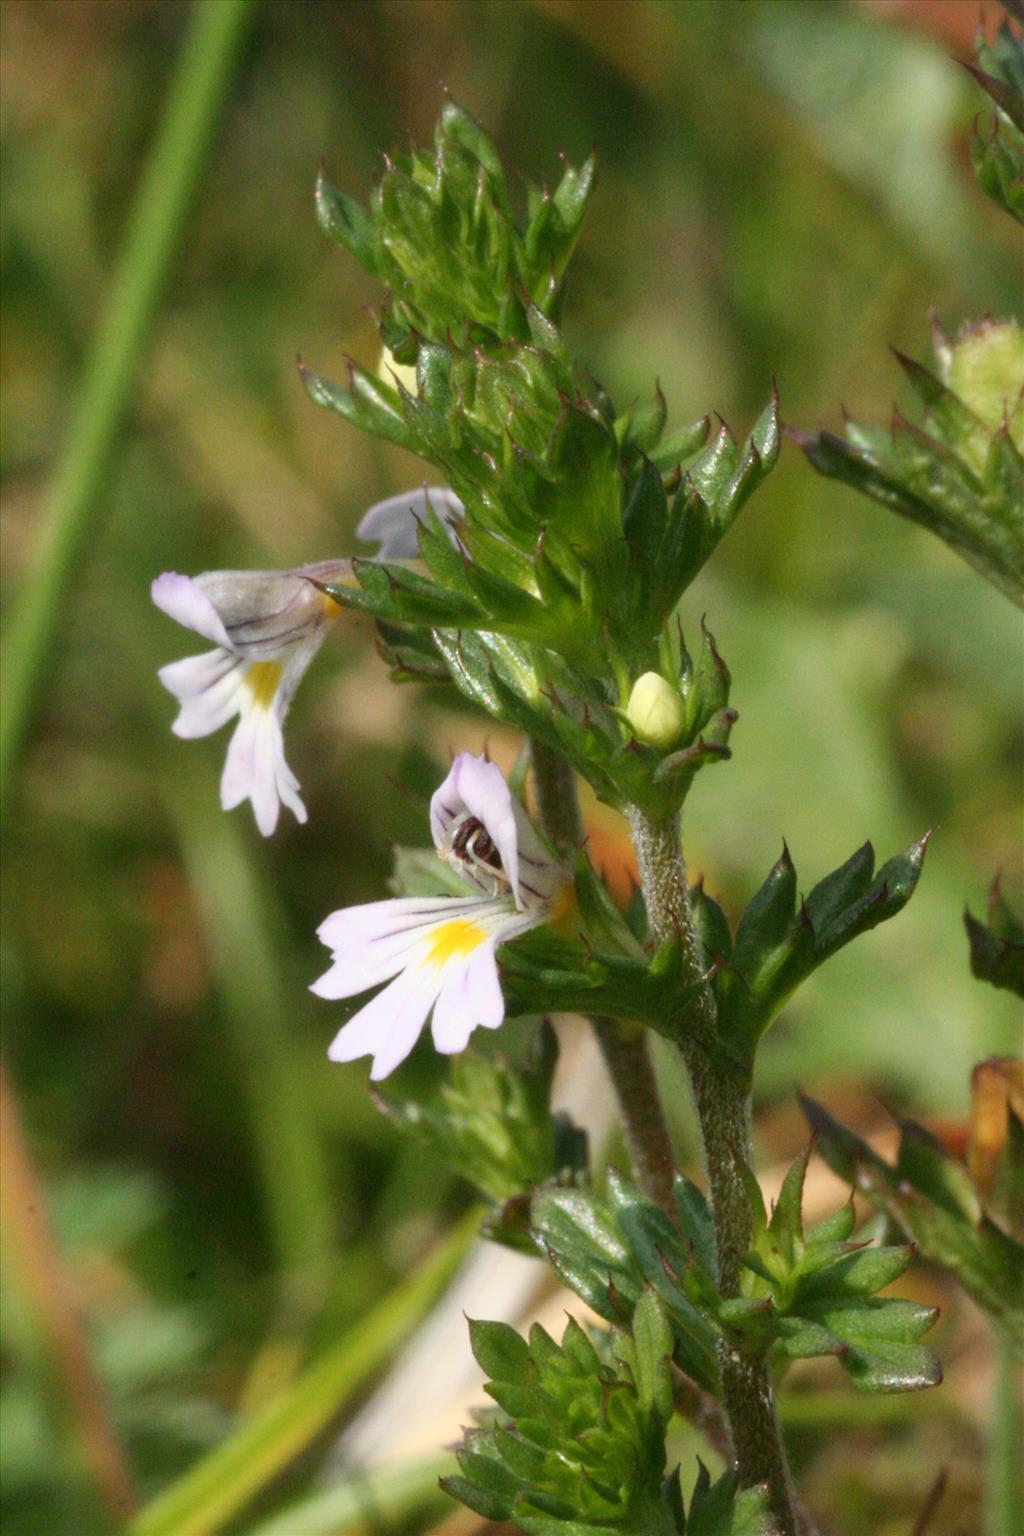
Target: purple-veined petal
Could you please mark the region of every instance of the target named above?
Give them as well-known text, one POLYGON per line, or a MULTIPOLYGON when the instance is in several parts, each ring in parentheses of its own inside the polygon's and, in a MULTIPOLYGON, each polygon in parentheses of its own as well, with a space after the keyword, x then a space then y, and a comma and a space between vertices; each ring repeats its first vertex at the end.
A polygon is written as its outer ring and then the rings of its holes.
POLYGON ((328 1055, 332 1061, 347 1062, 368 1054, 374 1057, 370 1077, 374 1082, 383 1079, 409 1055, 427 1018, 436 995, 424 974, 415 967, 405 971, 380 992, 341 1029, 329 1048, 328 1055))
POLYGON ((462 752, 457 756, 445 781, 432 798, 430 812, 432 837, 439 851, 448 847, 448 836, 453 824, 468 815, 475 817, 483 824, 494 843, 513 891, 517 891, 519 878, 517 826, 512 807, 512 796, 499 767, 480 756, 462 752))
POLYGON ((179 699, 181 707, 171 727, 174 734, 184 739, 204 737, 216 731, 239 711, 243 698, 243 682, 241 665, 235 657, 223 649, 170 664, 159 671, 160 681, 179 699))
POLYGON ((491 914, 507 913, 507 903, 475 896, 465 897, 438 896, 397 898, 341 909, 329 915, 317 930, 317 937, 337 955, 401 933, 424 931, 451 917, 467 916, 483 921, 491 914))
POLYGON ((326 918, 317 935, 332 949, 333 966, 311 988, 317 995, 333 999, 352 996, 391 977, 404 968, 417 965, 445 977, 479 945, 493 945, 497 937, 520 923, 507 898, 486 900, 441 897, 387 901, 339 911, 326 918), (446 953, 455 938, 452 954, 446 953))
POLYGON ((518 861, 518 879, 513 885, 513 892, 518 906, 523 909, 550 901, 561 887, 572 880, 567 870, 554 860, 535 829, 522 805, 513 797, 511 803, 516 826, 518 861))
POLYGON ((505 1016, 496 956, 497 946, 548 920, 557 888, 565 884, 569 876, 547 853, 495 765, 462 753, 431 803, 431 826, 440 854, 448 855, 456 829, 471 817, 480 821, 495 843, 506 871, 519 881, 514 891, 483 897, 412 897, 366 904, 329 914, 317 934, 332 951, 333 964, 311 989, 329 1000, 353 995, 387 980, 389 984, 341 1030, 330 1050, 332 1060, 346 1061, 373 1053, 372 1079, 379 1080, 409 1053, 426 1018, 432 1013, 432 1033, 436 1049, 449 1055, 464 1049, 475 1027, 498 1028, 505 1016))
POLYGON ((192 578, 173 572, 166 572, 153 581, 151 589, 152 601, 163 611, 178 622, 219 646, 231 650, 231 643, 224 625, 212 601, 192 578))
POLYGON ((250 799, 260 831, 266 836, 276 828, 281 803, 287 805, 301 823, 308 820, 297 779, 285 759, 281 726, 295 692, 340 607, 314 584, 317 580, 351 579, 351 561, 326 561, 297 571, 211 571, 194 578, 166 572, 152 584, 153 601, 171 617, 217 643, 218 650, 167 665, 159 673, 162 683, 182 704, 172 728, 179 737, 205 737, 237 713, 242 716, 229 744, 221 784, 221 800, 226 810, 250 799))

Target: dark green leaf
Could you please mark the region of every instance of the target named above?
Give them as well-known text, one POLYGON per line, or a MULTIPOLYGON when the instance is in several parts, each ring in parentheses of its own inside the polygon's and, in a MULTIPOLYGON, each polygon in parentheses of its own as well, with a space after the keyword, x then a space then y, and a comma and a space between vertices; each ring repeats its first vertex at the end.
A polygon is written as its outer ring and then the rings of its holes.
POLYGON ((479 1365, 494 1380, 521 1383, 526 1382, 530 1369, 530 1350, 526 1343, 514 1329, 503 1323, 469 1320, 471 1349, 479 1365))
POLYGON ((318 222, 325 233, 349 250, 372 275, 377 273, 378 238, 373 221, 358 203, 333 186, 322 169, 317 178, 315 197, 318 222))
POLYGON ((820 1104, 801 1096, 801 1102, 816 1134, 816 1146, 830 1167, 895 1220, 922 1255, 950 1270, 978 1303, 1003 1327, 1018 1351, 1024 1356, 1024 1247, 982 1213, 976 1220, 965 1210, 959 1172, 943 1175, 935 1165, 941 1149, 915 1132, 903 1137, 898 1168, 890 1167, 851 1132, 832 1119, 820 1104), (913 1178, 922 1178, 927 1188, 917 1188, 913 1178))
POLYGON ((634 1311, 632 1329, 635 1348, 636 1386, 641 1408, 654 1414, 661 1423, 667 1425, 672 1415, 673 1407, 672 1386, 668 1368, 674 1349, 674 1339, 664 1304, 652 1287, 646 1286, 634 1311))
POLYGON ((788 932, 795 916, 797 887, 796 872, 787 848, 784 843, 782 855, 746 908, 737 927, 732 963, 743 976, 754 976, 766 956, 780 944, 788 932))

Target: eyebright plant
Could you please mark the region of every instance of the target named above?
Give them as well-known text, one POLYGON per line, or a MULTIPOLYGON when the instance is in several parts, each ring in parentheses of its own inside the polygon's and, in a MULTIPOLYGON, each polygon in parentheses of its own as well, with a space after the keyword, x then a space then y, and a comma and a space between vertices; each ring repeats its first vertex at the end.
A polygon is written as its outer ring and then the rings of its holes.
MULTIPOLYGON (((527 749, 510 781, 487 758, 459 753, 430 802, 431 850, 398 850, 392 898, 332 912, 318 929, 332 962, 311 988, 326 1003, 352 1002, 328 1051, 336 1063, 372 1056, 371 1079, 385 1079, 413 1050, 429 1019, 434 1048, 456 1060, 436 1102, 380 1097, 391 1119, 475 1183, 486 1203, 485 1235, 545 1259, 594 1314, 592 1328, 571 1321, 559 1345, 539 1328, 525 1341, 504 1323, 473 1322, 470 1335, 495 1405, 466 1436, 446 1489, 479 1513, 545 1536, 656 1532, 672 1536, 793 1536, 814 1528, 793 1487, 775 1407, 775 1384, 793 1359, 828 1355, 862 1391, 911 1391, 938 1382, 942 1368, 922 1340, 934 1310, 879 1294, 908 1268, 913 1242, 880 1246, 849 1204, 814 1230, 804 1230, 802 1156, 768 1212, 751 1163, 748 1099, 759 1039, 802 980, 846 944, 901 911, 920 878, 927 836, 876 867, 869 842, 802 896, 786 848, 736 925, 686 872, 678 822, 698 772, 731 756, 730 673, 707 626, 680 611, 688 589, 779 455, 776 390, 742 442, 709 415, 673 427, 662 391, 620 406, 570 350, 559 327, 572 253, 597 176, 593 159, 515 197, 494 144, 466 112, 446 101, 431 148, 394 156, 365 208, 320 175, 315 200, 321 227, 386 287, 378 316, 382 359, 374 372, 349 359, 341 384, 301 368, 310 397, 352 427, 400 445, 430 466, 422 486, 371 507, 357 532, 378 550, 277 573, 164 574, 153 585, 155 603, 215 648, 164 668, 160 678, 181 704, 176 734, 203 736, 238 715, 220 790, 225 809, 251 799, 260 832, 273 832, 281 803, 307 817, 283 750, 282 725, 296 688, 342 608, 372 614, 394 679, 450 683, 482 713, 523 731, 527 749), (585 1138, 549 1101, 557 1044, 544 1014, 572 1010, 590 1017, 619 1097, 631 1174, 593 1165, 585 1138), (576 774, 629 821, 642 888, 624 913, 590 866, 576 794, 576 774), (689 1076, 703 1139, 706 1192, 679 1173, 648 1055, 648 1030, 667 1038, 689 1076), (665 1441, 675 1412, 699 1424, 731 1466, 714 1486, 702 1469, 688 1510, 665 1441), (535 1020, 535 1046, 522 1065, 467 1049, 472 1034, 517 1014, 535 1020)), ((1003 328, 994 386, 992 326, 940 352, 941 380, 910 367, 928 408, 927 431, 804 444, 819 467, 846 466, 893 507, 938 526, 1005 587, 1016 577, 1012 484, 1020 464, 1013 403, 998 368, 1015 366, 1016 334, 1003 328)), ((922 1172, 922 1200, 907 1196, 915 1174, 881 1167, 820 1113, 815 1121, 824 1155, 848 1174, 920 1244, 959 1221, 922 1172)), ((981 1303, 1020 1317, 1021 1299, 1001 1276, 1007 1250, 962 1202, 961 1271, 981 1303)), ((1004 985, 1008 937, 971 932, 977 963, 1004 985)))

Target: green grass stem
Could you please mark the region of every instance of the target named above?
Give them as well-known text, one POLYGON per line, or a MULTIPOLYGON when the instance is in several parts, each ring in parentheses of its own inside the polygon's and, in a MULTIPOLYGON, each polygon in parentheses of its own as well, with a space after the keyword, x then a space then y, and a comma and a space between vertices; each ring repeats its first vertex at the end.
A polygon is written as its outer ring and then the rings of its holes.
POLYGON ((414 1516, 419 1519, 454 1511, 453 1500, 438 1487, 438 1478, 452 1472, 454 1461, 450 1455, 348 1475, 331 1487, 289 1505, 283 1510, 251 1529, 249 1536, 315 1536, 342 1536, 355 1526, 383 1529, 414 1516))
POLYGON ((15 772, 57 648, 63 606, 99 525, 110 467, 140 365, 208 159, 214 132, 230 89, 252 0, 196 0, 163 114, 134 204, 110 285, 106 305, 84 366, 80 391, 46 495, 39 546, 25 573, 4 639, 3 682, 4 711, 0 733, 0 804, 6 816, 15 772))
POLYGON ((168 1489, 156 1497, 126 1528, 125 1536, 212 1536, 269 1484, 332 1423, 371 1374, 392 1355, 405 1336, 421 1321, 465 1254, 479 1227, 479 1211, 471 1211, 422 1264, 288 1387, 168 1489))
POLYGON ((1024 1526, 1024 1374, 1009 1345, 998 1330, 993 1329, 994 1374, 993 1378, 985 1473, 984 1536, 1019 1536, 1024 1526))
MULTIPOLYGON (((295 1006, 283 972, 285 947, 280 938, 283 926, 269 880, 264 876, 247 807, 239 814, 226 816, 217 803, 215 783, 190 742, 175 754, 174 772, 165 778, 165 792, 182 852, 186 873, 201 914, 216 990, 232 1048, 230 1066, 238 1077, 246 1105, 255 1173, 260 1183, 277 1268, 288 1286, 310 1288, 309 1300, 315 1302, 327 1280, 327 1266, 334 1249, 334 1219, 326 1154, 319 1123, 311 1103, 307 1064, 290 1028, 295 1006)), ((301 1302, 304 1293, 297 1288, 293 1299, 301 1302)))

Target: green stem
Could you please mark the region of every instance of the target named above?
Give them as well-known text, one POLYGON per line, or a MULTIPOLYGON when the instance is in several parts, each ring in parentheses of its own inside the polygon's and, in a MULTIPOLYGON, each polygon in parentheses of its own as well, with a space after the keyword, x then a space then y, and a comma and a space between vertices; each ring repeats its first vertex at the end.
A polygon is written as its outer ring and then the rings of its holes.
POLYGON ((1009 1345, 999 1330, 993 1327, 994 1378, 992 1390, 985 1473, 984 1522, 985 1536, 1010 1536, 1024 1528, 1024 1474, 1021 1463, 1020 1448, 1024 1440, 1024 1410, 1022 1406, 1022 1373, 1009 1345))
MULTIPOLYGON (((659 944, 679 938, 686 981, 694 995, 680 1046, 690 1079, 701 1129, 710 1198, 715 1219, 720 1290, 727 1299, 739 1295, 743 1258, 752 1240, 752 1214, 739 1169, 740 1161, 751 1165, 748 1084, 709 1056, 698 1041, 707 1039, 715 1027, 716 1010, 691 915, 678 818, 656 823, 634 806, 629 817, 652 932, 659 944)), ((769 1505, 781 1536, 793 1536, 797 1529, 792 1488, 767 1364, 743 1357, 723 1342, 718 1350, 724 1397, 741 1485, 768 1484, 769 1505)))
MULTIPOLYGON (((642 1029, 605 1018, 595 1018, 591 1021, 618 1099, 632 1171, 640 1187, 675 1219, 673 1147, 642 1029)), ((573 767, 566 758, 535 738, 531 742, 531 754, 541 822, 556 851, 563 857, 574 858, 585 840, 573 767)))
POLYGON ((632 1170, 638 1186, 662 1207, 674 1222, 679 1220, 675 1197, 675 1158, 668 1126, 664 1115, 643 1029, 617 1020, 598 1017, 591 1020, 622 1112, 624 1136, 632 1170))
POLYGON ((188 211, 201 180, 216 124, 230 87, 251 0, 196 0, 164 113, 132 212, 61 457, 55 467, 47 496, 48 514, 33 568, 25 580, 4 641, 4 709, 0 740, 0 798, 6 815, 13 773, 22 752, 62 628, 62 609, 73 581, 78 577, 98 521, 107 474, 153 322, 185 230, 188 211))
POLYGON ((530 749, 541 824, 559 856, 574 859, 586 839, 581 815, 573 767, 565 757, 536 738, 531 738, 530 749))

